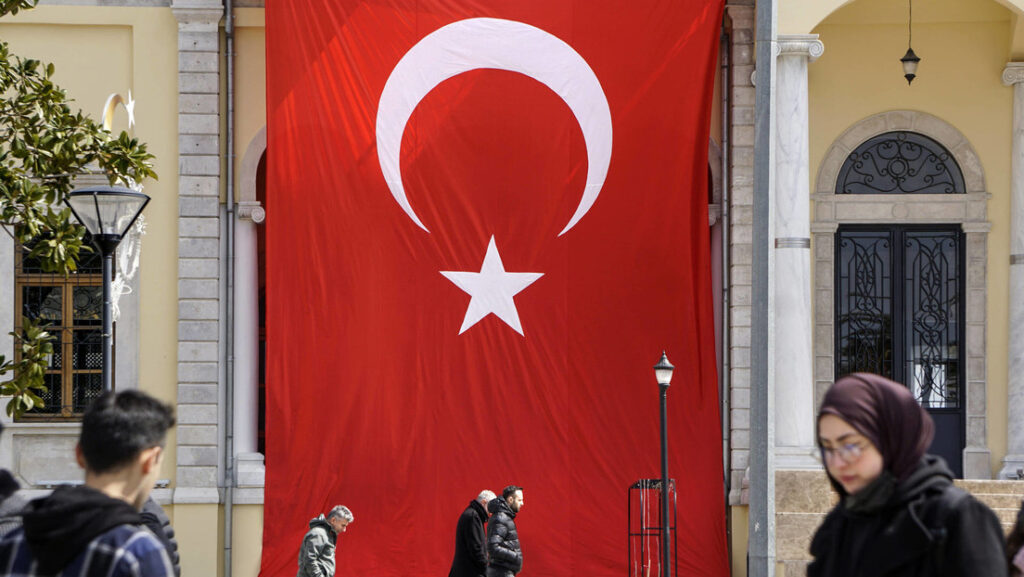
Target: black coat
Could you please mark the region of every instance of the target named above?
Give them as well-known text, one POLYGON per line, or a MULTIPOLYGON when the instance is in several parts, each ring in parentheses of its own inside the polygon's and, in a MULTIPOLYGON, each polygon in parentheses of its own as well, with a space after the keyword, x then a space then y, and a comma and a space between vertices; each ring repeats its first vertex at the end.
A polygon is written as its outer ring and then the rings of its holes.
POLYGON ((1002 530, 998 519, 991 509, 952 485, 952 475, 941 458, 926 455, 920 466, 878 506, 855 512, 847 508, 847 496, 829 513, 813 538, 810 551, 814 559, 806 570, 809 577, 1007 577, 1007 568, 1002 530))
POLYGON ((20 490, 20 486, 9 471, 0 468, 0 537, 21 526, 22 522, 20 514, 29 501, 20 490))
POLYGON ((180 565, 180 556, 178 550, 178 544, 175 538, 175 533, 168 517, 161 506, 150 496, 145 503, 140 514, 144 525, 151 531, 164 546, 172 563, 176 576, 180 577, 181 572, 180 565))
POLYGON ((477 500, 473 500, 459 518, 455 533, 455 551, 449 577, 483 577, 486 571, 487 557, 484 528, 488 518, 487 510, 477 500))
POLYGON ((499 497, 490 501, 488 508, 492 515, 488 525, 488 541, 489 566, 517 573, 521 571, 523 563, 523 558, 514 520, 516 514, 504 499, 499 497))

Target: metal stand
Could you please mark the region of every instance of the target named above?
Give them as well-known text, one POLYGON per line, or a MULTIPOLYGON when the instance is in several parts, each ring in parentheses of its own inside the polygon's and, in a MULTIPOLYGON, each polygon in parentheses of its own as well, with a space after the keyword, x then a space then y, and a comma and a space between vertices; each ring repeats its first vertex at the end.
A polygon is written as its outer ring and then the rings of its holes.
POLYGON ((628 577, 668 577, 670 573, 664 563, 671 563, 671 573, 678 574, 678 560, 676 555, 669 556, 670 551, 664 550, 663 543, 668 541, 664 537, 671 537, 671 553, 677 551, 676 519, 677 515, 676 490, 674 480, 669 479, 667 496, 672 503, 669 512, 668 535, 662 535, 663 518, 662 509, 662 481, 658 479, 641 479, 630 486, 628 500, 628 577))

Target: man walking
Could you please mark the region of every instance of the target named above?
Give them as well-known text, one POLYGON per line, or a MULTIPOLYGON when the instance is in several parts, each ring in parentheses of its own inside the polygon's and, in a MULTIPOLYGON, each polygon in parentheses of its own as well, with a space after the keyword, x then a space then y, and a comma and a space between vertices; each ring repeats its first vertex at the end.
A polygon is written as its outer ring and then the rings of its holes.
POLYGON ((59 487, 49 496, 31 501, 23 512, 23 526, 0 539, 0 577, 97 577, 113 575, 139 577, 175 577, 165 547, 141 524, 140 509, 150 494, 159 473, 166 433, 174 423, 173 411, 165 404, 139 391, 128 390, 118 393, 103 393, 84 414, 76 456, 85 473, 85 485, 59 487))
POLYGON ((461 515, 458 521, 455 534, 455 551, 449 577, 482 577, 486 574, 487 562, 487 554, 484 528, 488 520, 487 504, 497 496, 492 491, 483 490, 469 505, 461 515))
POLYGON ((511 577, 521 571, 523 563, 523 558, 518 538, 514 519, 524 504, 523 488, 515 485, 509 485, 503 490, 502 498, 492 500, 487 507, 492 516, 488 524, 488 547, 489 559, 486 577, 511 577))
POLYGON ((332 509, 326 517, 322 514, 311 520, 309 524, 310 528, 303 539, 298 558, 298 570, 297 577, 333 577, 335 573, 335 549, 337 536, 347 530, 347 525, 354 521, 354 516, 346 506, 338 505, 332 509))

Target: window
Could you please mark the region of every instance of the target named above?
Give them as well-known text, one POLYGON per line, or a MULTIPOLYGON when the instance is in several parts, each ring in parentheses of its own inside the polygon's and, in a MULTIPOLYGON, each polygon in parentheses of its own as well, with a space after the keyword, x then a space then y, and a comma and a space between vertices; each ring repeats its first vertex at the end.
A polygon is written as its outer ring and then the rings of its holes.
POLYGON ((102 261, 98 251, 82 252, 77 272, 66 275, 45 272, 36 259, 29 258, 27 249, 18 246, 15 255, 15 326, 20 326, 24 318, 31 318, 44 325, 55 338, 53 345, 54 352, 45 376, 46 394, 41 395, 46 405, 26 413, 23 420, 48 420, 80 417, 85 408, 102 393, 102 354, 101 343, 103 298, 102 293, 102 261))

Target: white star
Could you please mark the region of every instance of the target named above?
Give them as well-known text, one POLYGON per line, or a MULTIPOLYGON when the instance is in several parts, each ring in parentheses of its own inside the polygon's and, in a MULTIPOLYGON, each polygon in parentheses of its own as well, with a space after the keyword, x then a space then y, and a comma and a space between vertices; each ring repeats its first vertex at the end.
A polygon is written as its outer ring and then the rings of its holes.
POLYGON ((130 89, 128 93, 128 98, 124 105, 126 110, 128 114, 128 123, 129 129, 133 128, 135 121, 134 110, 135 102, 132 97, 130 89))
POLYGON ((506 272, 492 236, 489 242, 485 257, 479 273, 473 272, 440 271, 446 278, 472 297, 459 333, 463 333, 490 313, 494 314, 521 335, 524 334, 513 297, 542 276, 542 273, 512 273, 506 272))

